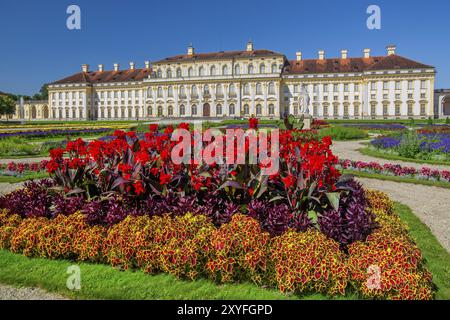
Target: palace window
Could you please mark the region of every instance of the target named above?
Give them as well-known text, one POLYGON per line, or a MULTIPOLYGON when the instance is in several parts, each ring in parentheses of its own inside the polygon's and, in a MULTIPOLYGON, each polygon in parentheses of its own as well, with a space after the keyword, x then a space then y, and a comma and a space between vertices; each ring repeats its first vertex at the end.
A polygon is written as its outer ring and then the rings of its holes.
POLYGON ((228 75, 228 66, 226 65, 224 65, 222 69, 222 75, 228 75))
POLYGON ((344 106, 344 117, 348 117, 349 115, 349 107, 346 103, 344 106))
POLYGON ((177 78, 181 78, 182 76, 182 72, 181 68, 177 68, 176 73, 177 78))
POLYGON ((192 107, 192 115, 197 115, 197 106, 194 104, 192 107))
POLYGON ((333 107, 333 114, 334 116, 338 116, 339 112, 339 106, 338 104, 334 104, 333 107))
POLYGON ((258 116, 262 115, 262 107, 259 103, 256 107, 256 115, 258 116))
POLYGON ((218 104, 216 107, 216 115, 222 115, 222 108, 221 104, 218 104))
POLYGON ((272 63, 271 69, 272 74, 273 73, 277 73, 277 66, 275 62, 273 65, 272 63))
POLYGON ((414 104, 410 103, 408 105, 408 111, 407 109, 408 113, 408 116, 412 116, 413 114, 413 105, 414 104))
POLYGON ((202 65, 199 69, 199 76, 204 76, 204 69, 202 65))
POLYGON ((191 95, 194 97, 196 97, 198 94, 197 88, 194 84, 191 89, 191 95))
POLYGON ((354 92, 357 92, 355 93, 359 92, 359 84, 354 84, 354 92))
POLYGON ((426 106, 425 104, 421 104, 420 107, 420 112, 421 116, 425 116, 426 114, 426 106))
POLYGON ((408 99, 413 99, 413 94, 408 94, 408 99))
POLYGON ((194 75, 194 70, 191 66, 188 70, 188 75, 189 77, 193 77, 194 75))
POLYGON ((400 81, 396 81, 395 85, 395 89, 397 90, 401 90, 401 82, 400 81))
POLYGON ((323 91, 326 92, 330 91, 329 90, 329 85, 327 84, 326 83, 323 87, 323 91))
POLYGON ((182 105, 180 107, 180 115, 183 116, 185 115, 185 107, 186 106, 182 105))
POLYGON ((248 74, 253 74, 254 73, 254 69, 252 64, 249 64, 248 67, 248 74))
POLYGON ((168 95, 169 97, 173 97, 173 88, 174 87, 170 86, 168 88, 168 95))
POLYGON ((383 90, 389 90, 389 82, 388 81, 384 81, 383 84, 383 90))
POLYGON ((249 115, 249 108, 248 104, 245 104, 244 107, 244 113, 245 115, 249 115))
POLYGON ((240 75, 240 66, 238 63, 235 67, 234 72, 236 75, 240 75))
POLYGON ((229 109, 229 113, 230 115, 234 115, 235 113, 235 106, 234 104, 230 104, 229 109))
POLYGON ((338 92, 339 90, 339 84, 334 84, 333 92, 334 90, 334 92, 338 92))
POLYGON ((180 86, 179 93, 180 97, 185 97, 186 95, 185 88, 184 86, 180 86))
POLYGON ((414 82, 412 81, 408 81, 408 90, 413 90, 414 82))
POLYGON ((374 91, 377 89, 376 86, 376 82, 371 82, 371 90, 374 91))
POLYGON ((256 93, 257 95, 261 95, 262 93, 262 87, 261 83, 257 83, 256 86, 256 93))
POLYGON ((275 95, 275 86, 273 82, 270 82, 268 88, 268 93, 273 95, 274 93, 275 95))
POLYGON ((359 115, 359 105, 354 105, 354 114, 355 116, 359 115))
POLYGON ((157 78, 162 78, 162 73, 161 69, 158 69, 157 72, 157 78))
POLYGON ((168 69, 166 75, 167 73, 167 78, 172 78, 172 71, 170 68, 168 69))
POLYGON ((427 89, 427 81, 426 80, 422 80, 421 83, 421 89, 427 89))
POLYGON ((348 84, 344 84, 344 92, 349 92, 349 85, 348 84))
POLYGON ((204 84, 203 93, 204 95, 208 95, 210 94, 209 87, 207 84, 205 86, 204 84))
POLYGON ((168 108, 168 116, 173 116, 173 108, 174 107, 170 106, 168 108))
POLYGON ((395 114, 396 116, 400 116, 400 108, 401 106, 398 102, 395 106, 395 114))
POLYGON ((371 107, 371 115, 374 116, 376 115, 376 104, 372 104, 371 107))
POLYGON ((387 116, 388 114, 388 104, 383 104, 383 116, 387 116))
POLYGON ((213 66, 211 66, 210 71, 210 75, 212 76, 216 75, 216 68, 213 64, 213 66))
POLYGON ((244 86, 243 91, 244 95, 249 95, 250 93, 250 87, 248 83, 247 82, 244 86))
POLYGON ((158 98, 162 98, 163 96, 163 91, 162 87, 158 87, 157 92, 157 96, 158 98))
POLYGON ((328 116, 328 105, 324 105, 323 108, 324 116, 328 116))
POLYGON ((234 84, 230 84, 229 89, 229 94, 231 95, 235 95, 236 93, 235 87, 234 84))
POLYGON ((216 95, 218 96, 222 96, 223 94, 223 90, 221 85, 220 84, 216 86, 216 95))
POLYGON ((315 115, 315 117, 318 113, 318 107, 319 106, 315 105, 313 107, 313 115, 315 115))
POLYGON ((264 74, 265 72, 265 65, 263 64, 261 64, 259 70, 260 74, 264 74))
POLYGON ((269 108, 268 106, 269 111, 269 115, 274 115, 275 113, 275 109, 273 104, 269 104, 269 108))

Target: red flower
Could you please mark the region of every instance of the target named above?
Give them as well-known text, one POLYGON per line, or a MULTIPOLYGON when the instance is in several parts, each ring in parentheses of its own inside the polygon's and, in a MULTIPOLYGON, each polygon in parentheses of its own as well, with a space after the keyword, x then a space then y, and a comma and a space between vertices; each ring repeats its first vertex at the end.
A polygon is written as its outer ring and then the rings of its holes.
POLYGON ((282 178, 283 183, 285 184, 286 188, 289 188, 293 186, 295 182, 295 178, 291 175, 286 176, 288 177, 282 178))
POLYGON ((56 160, 58 159, 62 159, 63 155, 65 151, 62 148, 58 147, 59 148, 52 149, 50 150, 50 154, 51 158, 56 160))
POLYGON ((138 194, 138 196, 145 192, 145 189, 143 184, 141 180, 137 181, 133 184, 134 190, 137 196, 138 194))
POLYGON ((259 122, 257 118, 250 118, 249 121, 249 128, 251 129, 255 129, 255 131, 258 127, 258 122, 259 122))
POLYGON ((170 183, 172 179, 172 175, 163 173, 162 171, 160 174, 160 184, 163 185, 170 183))
POLYGON ((120 139, 124 139, 126 135, 126 133, 124 131, 120 130, 115 130, 113 136, 114 136, 120 139))
POLYGON ((156 132, 158 129, 158 124, 150 124, 149 127, 150 132, 156 132))
POLYGON ((46 168, 47 168, 48 173, 53 173, 59 168, 59 164, 54 160, 50 160, 47 164, 46 168))

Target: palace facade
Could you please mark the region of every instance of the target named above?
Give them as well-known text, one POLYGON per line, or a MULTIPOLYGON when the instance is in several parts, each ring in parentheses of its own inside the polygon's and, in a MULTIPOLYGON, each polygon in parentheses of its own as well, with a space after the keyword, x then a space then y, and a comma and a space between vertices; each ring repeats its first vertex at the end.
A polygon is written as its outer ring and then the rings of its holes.
POLYGON ((125 70, 114 64, 113 70, 105 70, 103 65, 99 65, 97 70, 89 70, 89 65, 83 65, 81 72, 49 84, 48 112, 42 114, 49 118, 62 120, 107 119, 197 118, 247 117, 254 116, 270 119, 278 119, 287 113, 299 115, 305 112, 305 105, 301 103, 303 94, 307 94, 309 102, 309 113, 318 118, 337 119, 425 118, 435 116, 434 97, 435 68, 397 55, 395 46, 388 46, 386 56, 372 56, 370 49, 364 49, 362 57, 349 57, 347 50, 342 50, 339 58, 326 58, 325 51, 319 50, 317 59, 303 59, 301 52, 297 52, 295 60, 288 60, 285 55, 273 51, 255 49, 250 41, 244 50, 207 53, 197 53, 191 45, 185 54, 170 57, 151 63, 146 61, 144 68, 138 70, 132 62, 125 70))

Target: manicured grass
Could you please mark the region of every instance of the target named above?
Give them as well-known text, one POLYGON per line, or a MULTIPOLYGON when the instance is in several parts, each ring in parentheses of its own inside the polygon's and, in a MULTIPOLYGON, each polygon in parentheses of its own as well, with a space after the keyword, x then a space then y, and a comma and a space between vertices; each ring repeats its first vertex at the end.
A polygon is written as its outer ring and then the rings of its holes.
POLYGON ((37 173, 35 172, 31 172, 33 173, 27 173, 21 176, 12 176, 0 175, 0 183, 15 183, 22 182, 34 179, 41 179, 49 177, 47 176, 49 175, 45 172, 41 172, 37 173))
POLYGON ((437 288, 436 298, 442 300, 450 300, 450 253, 444 248, 443 248, 427 226, 421 222, 419 218, 413 213, 409 207, 399 203, 395 203, 395 208, 401 219, 407 223, 410 229, 410 233, 412 237, 416 242, 426 260, 426 265, 433 275, 433 282, 436 284, 437 288))
MULTIPOLYGON (((0 250, 0 282, 15 286, 39 287, 45 290, 58 293, 71 298, 82 299, 234 299, 238 300, 247 299, 277 300, 282 299, 305 299, 324 300, 329 298, 320 294, 313 294, 300 297, 293 295, 285 295, 274 289, 264 289, 249 283, 218 285, 211 281, 203 279, 192 281, 182 281, 168 274, 149 275, 139 271, 119 271, 107 265, 82 263, 59 260, 49 260, 41 258, 30 258, 4 250, 0 250), (65 286, 68 277, 67 268, 72 265, 80 266, 81 276, 81 291, 71 291, 65 286)), ((338 297, 338 299, 356 299, 355 296, 350 295, 345 297, 338 297)))
POLYGON ((372 149, 368 147, 359 149, 358 150, 361 154, 373 157, 380 158, 388 160, 397 160, 401 161, 417 163, 426 164, 445 165, 449 165, 450 167, 450 162, 433 160, 424 160, 420 159, 408 158, 392 154, 389 154, 377 151, 372 149))
POLYGON ((347 169, 342 171, 344 172, 342 173, 354 175, 358 177, 389 181, 408 183, 422 185, 432 186, 450 189, 450 183, 441 181, 422 180, 406 177, 402 177, 386 175, 374 173, 363 172, 354 170, 347 169))
POLYGON ((339 141, 358 140, 365 139, 369 138, 368 132, 357 128, 346 127, 340 126, 334 126, 319 130, 319 137, 322 138, 326 136, 330 136, 334 141, 339 141))

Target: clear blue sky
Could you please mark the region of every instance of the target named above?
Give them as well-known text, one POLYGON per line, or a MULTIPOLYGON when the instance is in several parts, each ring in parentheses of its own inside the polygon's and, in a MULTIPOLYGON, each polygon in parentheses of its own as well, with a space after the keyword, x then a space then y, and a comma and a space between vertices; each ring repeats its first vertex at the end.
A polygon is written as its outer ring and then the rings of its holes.
POLYGON ((192 42, 197 51, 213 51, 243 49, 247 40, 252 39, 256 48, 270 49, 286 54, 288 58, 294 58, 296 51, 301 50, 305 58, 317 57, 317 49, 324 49, 327 56, 338 56, 341 49, 348 48, 350 56, 361 56, 363 48, 370 47, 374 55, 385 55, 385 45, 392 43, 398 45, 397 53, 424 63, 436 66, 438 71, 436 88, 450 87, 450 69, 448 64, 450 55, 450 23, 448 18, 450 10, 450 0, 411 1, 401 0, 390 1, 342 0, 322 0, 316 1, 292 0, 196 0, 186 1, 172 0, 166 1, 70 0, 0 0, 0 90, 18 94, 32 94, 38 91, 41 85, 64 77, 79 71, 82 63, 89 63, 93 69, 102 62, 109 70, 116 61, 125 67, 132 60, 141 68, 145 60, 154 60, 185 52, 188 44, 192 42), (71 3, 81 6, 82 30, 69 31, 66 27, 66 9, 71 3), (371 4, 380 5, 382 12, 382 30, 369 30, 366 26, 366 9, 371 4))

